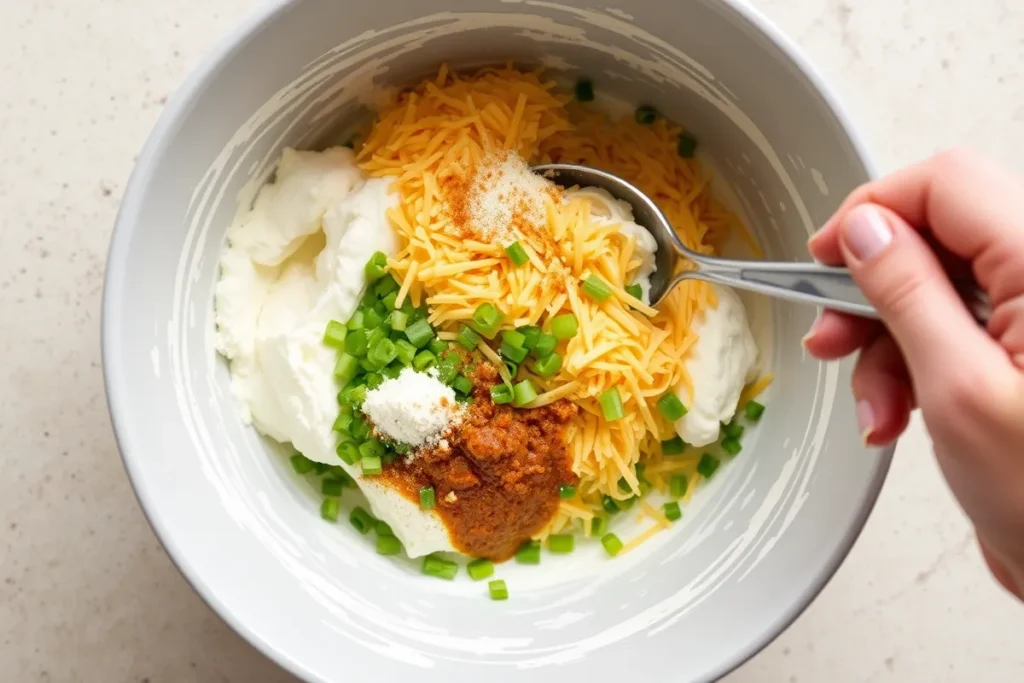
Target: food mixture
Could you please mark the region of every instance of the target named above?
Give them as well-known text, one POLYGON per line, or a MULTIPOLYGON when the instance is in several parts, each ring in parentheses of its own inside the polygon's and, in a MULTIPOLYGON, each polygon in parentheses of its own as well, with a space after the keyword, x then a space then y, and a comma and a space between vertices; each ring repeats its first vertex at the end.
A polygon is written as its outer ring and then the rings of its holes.
MULTIPOLYGON (((656 309, 648 304, 657 244, 624 204, 598 188, 562 189, 528 169, 534 163, 574 162, 611 171, 638 185, 666 212, 687 247, 714 254, 733 236, 753 243, 736 217, 711 196, 708 178, 695 158, 697 139, 647 106, 615 121, 596 106, 589 81, 564 94, 544 73, 507 67, 459 75, 442 68, 436 77, 400 94, 352 146, 317 151, 285 150, 271 182, 230 228, 216 293, 217 349, 231 361, 232 387, 246 416, 263 435, 294 446, 296 471, 321 476, 322 517, 336 522, 342 490, 356 484, 369 503, 351 510, 349 520, 361 533, 376 533, 378 553, 422 557, 425 574, 452 579, 459 566, 435 552, 454 551, 478 559, 468 567, 474 579, 489 575, 491 561, 538 562, 542 540, 552 552, 571 552, 576 534, 599 539, 611 556, 625 552, 676 520, 696 486, 713 475, 722 460, 739 454, 745 424, 758 421, 764 408, 754 398, 771 380, 758 374, 758 353, 741 300, 726 288, 685 280, 656 309), (613 529, 616 514, 635 507, 649 519, 648 529, 623 542, 613 529)), ((508 595, 503 586, 492 587, 492 596, 508 595)))

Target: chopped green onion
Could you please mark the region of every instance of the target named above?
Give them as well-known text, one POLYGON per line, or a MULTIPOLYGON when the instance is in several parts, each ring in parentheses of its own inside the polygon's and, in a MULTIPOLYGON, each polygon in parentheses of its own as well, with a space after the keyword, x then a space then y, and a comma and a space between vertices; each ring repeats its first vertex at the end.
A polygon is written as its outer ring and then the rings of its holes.
POLYGON ((381 374, 385 377, 391 379, 397 378, 404 368, 403 364, 400 361, 396 360, 381 370, 381 374))
POLYGON ((365 400, 365 396, 367 389, 365 385, 361 384, 347 386, 342 392, 341 392, 344 404, 349 406, 359 404, 365 400))
POLYGON ((719 459, 709 453, 704 453, 699 462, 697 468, 698 473, 702 475, 706 479, 710 479, 718 468, 720 464, 719 459))
POLYGON ((387 263, 387 256, 382 252, 378 251, 373 254, 365 267, 365 274, 368 280, 372 282, 380 279, 387 273, 386 269, 387 263))
POLYGON ((427 320, 422 319, 408 325, 405 331, 406 336, 411 344, 419 348, 421 348, 428 344, 434 337, 434 330, 427 320))
POLYGON ((530 350, 534 349, 537 341, 541 333, 540 327, 533 325, 526 325, 515 329, 523 336, 524 340, 521 346, 530 350))
POLYGON ((338 416, 332 426, 332 431, 342 432, 346 432, 351 425, 353 417, 352 408, 346 405, 340 407, 338 416))
POLYGON ((368 373, 376 371, 380 367, 375 363, 366 358, 362 358, 359 362, 361 368, 363 372, 368 373))
POLYGON ((682 512, 678 503, 673 501, 672 502, 663 503, 662 509, 665 516, 669 521, 678 521, 682 516, 682 512))
POLYGON ((337 522, 339 511, 339 501, 334 498, 328 498, 323 500, 320 510, 321 516, 323 519, 331 522, 337 522))
POLYGON ((378 387, 383 381, 383 377, 379 374, 375 372, 370 372, 365 375, 366 383, 366 387, 369 389, 374 389, 378 387))
POLYGON ((564 554, 571 553, 574 549, 574 545, 575 537, 570 534, 550 534, 547 539, 548 548, 551 552, 564 554))
POLYGON ((509 595, 505 580, 496 580, 490 581, 488 585, 489 594, 492 600, 499 601, 507 600, 509 595))
POLYGON ((364 330, 374 330, 379 327, 383 320, 383 318, 375 309, 371 308, 364 312, 363 323, 364 330))
POLYGON ((397 454, 402 455, 407 454, 411 449, 411 445, 399 442, 393 445, 394 450, 397 454))
POLYGON ((353 465, 360 459, 357 446, 351 442, 347 441, 338 444, 336 451, 337 454, 342 461, 349 465, 353 465))
POLYGON ((434 508, 436 503, 435 496, 435 491, 433 487, 424 487, 419 490, 420 507, 423 509, 430 509, 434 508))
POLYGON ((391 313, 395 312, 397 300, 397 292, 392 292, 384 297, 381 302, 386 310, 390 313, 385 319, 384 323, 390 326, 391 320, 390 312, 391 313))
POLYGON ((473 389, 473 382, 463 375, 459 375, 455 379, 452 386, 456 391, 464 395, 467 395, 471 393, 473 389))
POLYGON ((361 418, 355 419, 351 428, 351 436, 358 441, 361 441, 370 436, 370 428, 365 419, 361 418))
POLYGON ((522 407, 537 398, 537 393, 533 384, 528 378, 517 384, 513 387, 513 393, 514 399, 512 404, 516 407, 522 407))
MULTIPOLYGON (((399 282, 392 276, 385 277, 376 283, 373 290, 376 297, 383 300, 391 294, 399 291, 401 287, 399 282)), ((393 309, 395 306, 389 306, 388 309, 393 309)))
POLYGON ((314 464, 314 471, 317 476, 321 475, 329 471, 331 466, 324 463, 316 462, 314 464))
POLYGON ((387 450, 383 456, 381 456, 382 466, 387 465, 392 463, 396 460, 397 456, 396 452, 391 450, 387 450))
POLYGON ((518 373, 519 365, 510 359, 502 358, 502 363, 507 372, 509 377, 514 381, 518 373))
POLYGON ((597 276, 592 274, 587 277, 582 286, 583 292, 596 301, 603 302, 612 295, 612 291, 607 283, 597 276))
POLYGON ((742 448, 739 440, 729 437, 722 440, 721 446, 725 452, 732 456, 735 456, 741 452, 742 448))
POLYGON ((379 536, 394 536, 394 533, 390 526, 385 522, 381 520, 377 520, 374 525, 374 529, 379 536))
POLYGON ((483 303, 474 312, 472 318, 472 323, 475 330, 488 339, 493 339, 499 329, 502 319, 502 314, 492 303, 483 303))
POLYGON ((502 356, 511 360, 517 363, 521 363, 525 359, 529 352, 529 350, 523 347, 513 346, 506 342, 502 342, 499 348, 499 351, 502 356))
POLYGON ((492 562, 486 559, 480 559, 470 562, 467 566, 467 572, 471 578, 475 581, 486 579, 494 574, 494 566, 492 562))
POLYGON ((662 451, 664 455, 677 455, 683 453, 686 447, 686 443, 678 435, 672 438, 661 442, 662 451))
POLYGON ((589 102, 594 100, 594 93, 592 80, 584 79, 579 79, 575 85, 574 92, 576 100, 580 102, 589 102))
POLYGON ((747 418, 747 419, 753 422, 757 422, 763 414, 765 409, 764 405, 754 400, 750 400, 743 409, 747 418))
POLYGON ((323 342, 327 345, 340 349, 344 349, 344 341, 348 331, 346 326, 336 320, 331 320, 328 324, 325 331, 323 342))
POLYGON ((417 353, 413 360, 413 367, 417 372, 421 372, 435 365, 437 360, 433 353, 427 350, 424 350, 417 353))
POLYGON ((461 366, 461 362, 457 355, 447 354, 440 359, 436 365, 437 377, 442 383, 450 385, 458 375, 461 366))
POLYGON ((561 485, 559 488, 559 498, 566 500, 571 499, 575 497, 576 491, 575 486, 571 485, 561 485))
POLYGON ((741 438, 745 430, 743 425, 733 421, 733 422, 722 424, 722 430, 727 438, 738 440, 741 438))
POLYGON ((400 310, 393 310, 389 316, 388 322, 392 330, 398 332, 402 332, 406 329, 408 322, 408 315, 404 312, 400 310))
POLYGON ((624 493, 630 493, 634 490, 625 477, 620 477, 617 483, 618 490, 624 493))
POLYGON ((544 359, 551 355, 554 351, 557 345, 557 339, 552 335, 541 333, 538 336, 532 351, 535 357, 539 359, 544 359))
POLYGON ((578 320, 574 314, 569 313, 556 316, 550 320, 550 327, 551 333, 556 339, 563 340, 569 339, 575 336, 578 332, 578 320))
POLYGON ((677 150, 679 155, 684 158, 693 158, 698 144, 696 138, 687 133, 681 133, 678 139, 677 150))
POLYGON ((635 119, 637 123, 644 125, 648 125, 654 122, 658 116, 657 110, 651 106, 645 105, 637 108, 635 114, 635 119))
POLYGON ((616 387, 612 387, 604 392, 599 396, 599 400, 605 420, 609 422, 616 421, 624 417, 624 410, 620 395, 616 387))
POLYGON ((490 392, 492 402, 499 405, 510 403, 514 400, 514 393, 513 389, 510 385, 502 383, 491 387, 490 392))
POLYGON ((527 253, 519 242, 517 241, 504 248, 510 259, 515 266, 521 266, 527 263, 529 260, 527 253))
POLYGON ((502 332, 502 343, 518 348, 525 348, 526 336, 518 331, 509 329, 502 332))
POLYGON ((608 554, 614 557, 623 549, 623 543, 614 533, 607 533, 601 539, 602 545, 608 554))
POLYGON ((515 555, 516 561, 521 564, 539 564, 541 547, 540 542, 536 540, 529 540, 519 547, 515 555))
POLYGON ((367 350, 371 349, 385 339, 388 339, 388 333, 385 327, 377 327, 370 332, 367 339, 367 350))
POLYGON ((367 534, 374 526, 376 521, 374 517, 361 507, 357 506, 351 511, 349 519, 350 523, 363 535, 367 534))
POLYGON ((334 375, 342 382, 347 382, 356 376, 359 370, 358 360, 350 354, 342 351, 338 355, 334 370, 334 375))
POLYGON ((422 573, 426 575, 447 580, 453 580, 456 576, 458 572, 458 564, 454 562, 443 559, 434 555, 429 555, 424 558, 422 566, 422 573))
POLYGON ((458 343, 464 348, 471 351, 477 347, 480 341, 480 336, 471 327, 461 324, 457 339, 458 343))
POLYGON ((382 474, 382 462, 380 456, 362 456, 360 462, 361 469, 364 476, 374 476, 382 474))
POLYGON ((562 368, 563 359, 561 355, 557 353, 553 353, 543 359, 534 362, 533 367, 534 372, 539 376, 547 378, 556 374, 562 368))
POLYGON ((620 510, 617 501, 610 496, 604 495, 602 498, 602 509, 610 515, 617 514, 620 510))
POLYGON ((353 356, 360 357, 366 354, 368 346, 368 335, 364 329, 359 329, 350 332, 346 337, 344 344, 345 346, 345 352, 353 356))
POLYGON ((396 352, 397 358, 403 365, 408 366, 412 364, 413 360, 417 353, 417 348, 406 340, 402 339, 395 342, 396 352))
POLYGON ((381 368, 387 365, 397 357, 397 348, 393 342, 385 338, 368 351, 368 359, 376 364, 381 368))
POLYGON ((361 330, 364 326, 364 314, 362 310, 357 310, 348 321, 347 328, 350 331, 361 330))
POLYGON ((427 349, 439 357, 448 350, 448 343, 438 338, 434 338, 427 344, 427 349))
POLYGON ((616 502, 620 510, 627 511, 633 508, 637 500, 637 496, 633 496, 616 502))
POLYGON ((688 487, 688 479, 686 475, 682 474, 670 476, 669 483, 669 492, 671 497, 676 498, 682 498, 686 494, 688 487))
POLYGON ((590 532, 592 537, 600 537, 607 531, 608 525, 608 518, 600 515, 592 517, 591 524, 591 528, 590 532))
POLYGON ((393 556, 402 553, 402 544, 395 536, 378 536, 376 543, 376 553, 383 556, 393 556))
POLYGON ((643 293, 642 286, 639 284, 631 284, 625 288, 627 293, 634 298, 640 300, 642 299, 643 293))
POLYGON ((375 438, 370 438, 359 446, 359 451, 362 457, 379 457, 383 456, 386 449, 385 445, 380 441, 375 438))
POLYGON ((314 469, 314 462, 310 460, 301 454, 296 454, 290 457, 290 461, 295 472, 300 475, 305 475, 314 469))
POLYGON ((687 410, 676 394, 670 392, 661 397, 657 402, 657 406, 660 412, 670 421, 674 422, 687 414, 687 410))
POLYGON ((344 480, 331 478, 326 478, 322 480, 321 490, 323 495, 330 497, 340 497, 345 484, 344 480))

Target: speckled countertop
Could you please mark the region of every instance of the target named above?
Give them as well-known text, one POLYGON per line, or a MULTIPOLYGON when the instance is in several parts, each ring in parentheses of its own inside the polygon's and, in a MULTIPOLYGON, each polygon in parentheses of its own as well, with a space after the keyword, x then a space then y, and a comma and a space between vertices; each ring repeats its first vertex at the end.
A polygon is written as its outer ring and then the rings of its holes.
MULTIPOLYGON (((108 236, 133 161, 168 96, 210 47, 257 0, 6 0, 0 10, 0 283, 0 439, 3 463, 0 492, 0 682, 65 681, 137 682, 218 681, 272 682, 293 680, 231 632, 193 593, 171 564, 143 519, 117 456, 103 397, 99 343, 99 304, 108 236)), ((866 529, 843 567, 809 610, 769 648, 727 679, 730 683, 789 681, 986 681, 1024 681, 1024 607, 1003 596, 983 570, 973 538, 930 457, 927 437, 917 422, 899 447, 890 477, 866 529)), ((968 142, 1024 170, 1024 5, 1010 0, 759 0, 755 3, 801 45, 844 99, 886 171, 950 144, 968 142)))

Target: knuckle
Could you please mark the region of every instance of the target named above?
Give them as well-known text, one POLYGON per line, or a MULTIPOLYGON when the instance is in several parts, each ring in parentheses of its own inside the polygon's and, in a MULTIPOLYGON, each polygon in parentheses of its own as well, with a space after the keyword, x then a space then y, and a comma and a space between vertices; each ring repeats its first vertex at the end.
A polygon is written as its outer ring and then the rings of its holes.
POLYGON ((932 160, 937 169, 945 175, 959 175, 966 171, 976 168, 984 163, 984 157, 976 150, 967 146, 956 146, 937 153, 932 160))

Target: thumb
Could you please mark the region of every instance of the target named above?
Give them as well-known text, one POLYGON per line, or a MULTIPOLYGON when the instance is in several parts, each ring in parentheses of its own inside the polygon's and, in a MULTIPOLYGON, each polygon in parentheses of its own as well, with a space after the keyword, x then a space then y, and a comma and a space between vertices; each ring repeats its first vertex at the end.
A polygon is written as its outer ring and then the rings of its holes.
POLYGON ((928 246, 920 233, 892 211, 870 203, 856 207, 847 213, 840 226, 840 244, 847 267, 867 298, 875 307, 903 353, 916 384, 947 375, 952 365, 965 358, 974 358, 976 363, 984 363, 984 356, 994 353, 993 344, 987 334, 973 319, 957 294, 934 252, 928 246))

